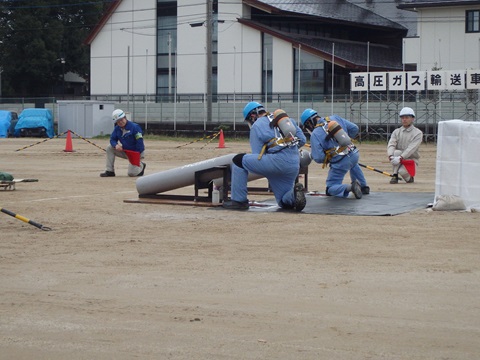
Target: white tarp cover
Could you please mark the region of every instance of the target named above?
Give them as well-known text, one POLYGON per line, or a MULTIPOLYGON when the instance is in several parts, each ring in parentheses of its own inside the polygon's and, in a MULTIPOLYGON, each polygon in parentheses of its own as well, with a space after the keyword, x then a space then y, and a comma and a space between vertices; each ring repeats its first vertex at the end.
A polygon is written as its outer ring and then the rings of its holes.
POLYGON ((437 145, 435 192, 435 198, 440 195, 455 195, 459 196, 464 200, 465 206, 469 207, 480 204, 480 122, 475 122, 459 120, 451 120, 439 122, 437 145))

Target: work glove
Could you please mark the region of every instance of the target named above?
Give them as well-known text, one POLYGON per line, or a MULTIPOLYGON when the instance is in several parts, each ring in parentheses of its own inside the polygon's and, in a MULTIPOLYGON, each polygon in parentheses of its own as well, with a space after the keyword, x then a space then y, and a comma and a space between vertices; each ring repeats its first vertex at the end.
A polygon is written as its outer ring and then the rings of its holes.
POLYGON ((401 162, 401 158, 400 156, 396 156, 394 157, 390 160, 390 161, 393 166, 396 166, 400 164, 401 162))

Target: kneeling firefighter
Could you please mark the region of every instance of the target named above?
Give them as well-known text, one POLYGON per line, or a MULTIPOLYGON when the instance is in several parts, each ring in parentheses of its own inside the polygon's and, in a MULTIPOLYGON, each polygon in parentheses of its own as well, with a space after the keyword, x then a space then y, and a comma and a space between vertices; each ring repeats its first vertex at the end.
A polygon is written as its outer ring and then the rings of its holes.
POLYGON ((329 170, 326 182, 326 194, 331 196, 346 197, 352 192, 357 199, 361 198, 363 194, 369 194, 370 191, 363 173, 358 163, 359 159, 359 151, 352 142, 351 138, 355 137, 359 130, 357 125, 337 115, 333 115, 323 118, 318 115, 317 111, 310 109, 305 109, 301 116, 301 122, 305 129, 310 133, 311 147, 311 156, 314 161, 322 164, 323 167, 329 165, 329 170), (350 171, 351 184, 343 184, 343 179, 348 171, 350 171))
POLYGON ((300 211, 305 207, 306 202, 303 185, 299 183, 294 184, 299 173, 300 163, 299 148, 306 143, 306 138, 303 132, 285 112, 280 109, 271 114, 266 111, 260 103, 252 102, 247 104, 244 110, 244 117, 250 126, 250 138, 251 154, 238 154, 233 158, 231 188, 231 201, 223 202, 223 207, 230 209, 249 209, 247 184, 249 172, 266 177, 273 192, 277 203, 282 208, 300 211))

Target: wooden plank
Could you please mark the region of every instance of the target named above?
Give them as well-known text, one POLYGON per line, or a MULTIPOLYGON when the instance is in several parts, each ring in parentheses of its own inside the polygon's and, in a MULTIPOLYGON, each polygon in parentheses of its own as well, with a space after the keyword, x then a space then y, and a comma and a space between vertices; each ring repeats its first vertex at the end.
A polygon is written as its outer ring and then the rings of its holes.
POLYGON ((195 200, 195 198, 191 196, 171 195, 150 195, 146 196, 142 196, 137 199, 128 199, 123 201, 126 203, 132 203, 155 204, 159 204, 182 205, 190 206, 211 207, 217 207, 222 205, 220 204, 213 204, 208 200, 203 199, 195 200))

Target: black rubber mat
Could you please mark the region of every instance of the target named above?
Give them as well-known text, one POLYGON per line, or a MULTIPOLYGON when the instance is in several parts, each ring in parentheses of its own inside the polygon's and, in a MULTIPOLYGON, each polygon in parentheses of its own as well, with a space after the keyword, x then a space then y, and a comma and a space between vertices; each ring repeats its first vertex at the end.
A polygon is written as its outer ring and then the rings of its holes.
MULTIPOLYGON (((434 199, 434 193, 417 193, 383 192, 378 192, 363 196, 362 199, 333 197, 322 194, 306 194, 307 204, 302 212, 310 214, 352 215, 369 216, 392 216, 418 209, 426 208, 430 206, 434 199)), ((263 212, 270 211, 286 211, 277 206, 274 199, 261 202, 252 202, 249 211, 263 212)))

